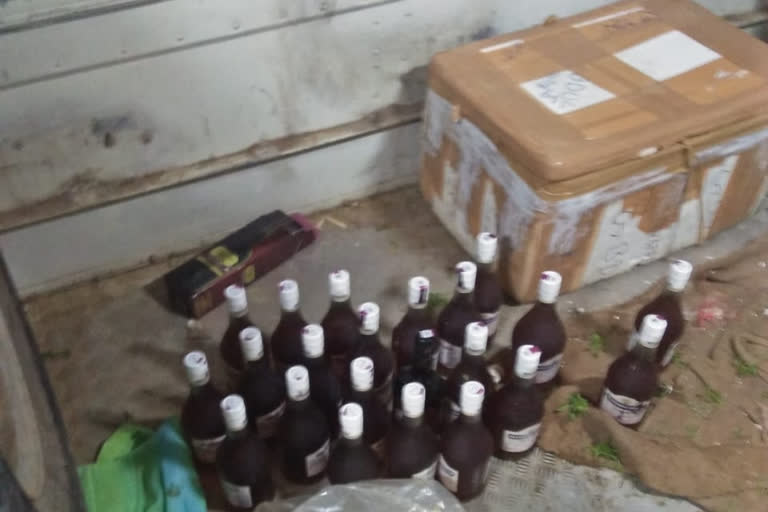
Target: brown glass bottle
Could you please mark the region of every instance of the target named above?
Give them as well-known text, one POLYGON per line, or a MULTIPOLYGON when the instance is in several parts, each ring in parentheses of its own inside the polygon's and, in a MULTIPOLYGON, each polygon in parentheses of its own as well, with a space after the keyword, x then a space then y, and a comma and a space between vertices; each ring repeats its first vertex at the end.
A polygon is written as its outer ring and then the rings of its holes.
POLYGON ((488 327, 489 332, 488 341, 488 347, 491 347, 497 330, 500 310, 504 300, 503 293, 495 265, 498 241, 496 235, 488 232, 482 232, 477 235, 476 242, 477 273, 474 297, 475 306, 481 317, 488 327))
POLYGON ((285 412, 279 425, 278 434, 282 452, 281 463, 281 470, 286 479, 294 483, 305 484, 313 483, 322 479, 325 473, 329 455, 330 441, 327 419, 322 411, 310 398, 310 387, 308 370, 303 366, 297 365, 288 369, 285 374, 288 399, 285 412))
POLYGON ((488 327, 481 322, 472 322, 465 327, 465 345, 461 361, 451 372, 446 381, 442 407, 441 418, 442 428, 456 420, 460 414, 459 401, 463 384, 469 381, 479 381, 489 392, 495 388, 493 379, 488 370, 488 366, 484 357, 487 345, 488 327))
POLYGON ((248 428, 245 403, 239 395, 230 395, 221 402, 221 409, 227 428, 227 435, 217 452, 216 465, 218 474, 227 505, 227 510, 234 512, 252 511, 260 502, 273 500, 275 492, 271 474, 269 457, 263 441, 248 428))
POLYGON ((240 332, 241 347, 246 364, 238 389, 246 404, 249 425, 257 432, 259 437, 263 439, 272 438, 275 434, 281 417, 285 409, 285 402, 286 394, 284 380, 274 370, 270 368, 264 354, 261 332, 256 327, 249 327, 240 332))
POLYGON ((455 294, 439 315, 437 322, 437 332, 440 339, 439 370, 442 374, 448 374, 461 360, 466 324, 482 320, 475 307, 473 297, 477 270, 475 264, 471 262, 461 262, 456 265, 457 277, 457 285, 455 294))
POLYGON ((374 451, 378 457, 383 458, 386 438, 390 425, 390 415, 386 405, 378 400, 373 391, 373 382, 375 370, 375 365, 369 357, 360 357, 353 360, 350 365, 350 385, 345 393, 345 403, 358 403, 362 407, 364 422, 364 438, 374 451))
POLYGON ((367 357, 371 359, 374 365, 374 394, 381 403, 389 407, 392 400, 392 382, 394 367, 394 359, 391 351, 382 345, 379 335, 379 327, 380 311, 378 305, 372 302, 362 303, 358 309, 361 324, 357 343, 348 356, 348 364, 358 357, 367 357))
POLYGON ((462 501, 467 501, 479 495, 484 489, 487 483, 494 446, 493 438, 483 423, 481 414, 484 391, 483 385, 476 381, 469 381, 462 386, 461 397, 461 415, 459 420, 449 425, 443 435, 437 473, 441 483, 462 501))
POLYGON ((504 373, 511 377, 514 373, 514 359, 520 346, 529 344, 537 346, 541 351, 541 361, 535 379, 536 383, 544 390, 548 390, 555 385, 561 364, 566 341, 566 335, 564 326, 557 313, 555 305, 560 289, 562 279, 559 273, 552 271, 547 271, 542 274, 539 282, 538 301, 518 322, 513 329, 512 338, 512 348, 506 352, 504 373))
MULTIPOLYGON (((247 295, 244 288, 236 285, 229 285, 224 292, 230 315, 229 323, 221 340, 219 348, 221 357, 224 363, 228 387, 233 390, 237 385, 245 366, 239 339, 239 334, 244 328, 254 326, 248 315, 247 295)), ((266 347, 267 355, 269 361, 269 347, 266 347)))
POLYGON ((685 324, 681 302, 681 297, 691 275, 693 266, 688 262, 683 260, 675 260, 670 264, 666 289, 657 297, 640 309, 634 321, 634 334, 629 338, 628 351, 633 348, 642 325, 643 320, 647 315, 654 314, 663 317, 667 322, 667 328, 656 352, 657 363, 662 367, 666 367, 671 361, 676 351, 678 343, 684 332, 685 324))
POLYGON ((299 309, 299 287, 295 280, 285 280, 279 283, 279 297, 281 308, 281 317, 272 335, 272 348, 275 367, 278 372, 284 372, 288 367, 303 363, 302 330, 307 324, 299 309))
POLYGON ((339 421, 341 425, 341 437, 331 453, 328 465, 328 476, 331 484, 345 484, 365 480, 375 479, 379 472, 378 460, 372 449, 364 440, 364 410, 358 403, 346 403, 339 409, 339 421))
MULTIPOLYGON (((424 277, 418 276, 410 279, 408 285, 408 310, 401 320, 394 328, 392 334, 392 348, 398 368, 412 363, 414 346, 417 341, 418 333, 423 330, 433 330, 435 326, 433 317, 427 308, 428 303, 430 282, 424 277)), ((437 363, 437 351, 433 362, 437 363)))
POLYGON ((634 426, 641 422, 658 387, 658 366, 655 361, 655 353, 668 323, 658 315, 648 315, 644 318, 637 343, 632 350, 619 357, 610 366, 604 383, 600 407, 623 425, 634 426))
POLYGON ((357 341, 360 322, 357 314, 351 305, 350 298, 350 274, 345 270, 339 270, 329 274, 329 286, 331 301, 329 309, 321 322, 325 335, 325 347, 326 357, 329 361, 333 372, 340 379, 344 377, 346 371, 347 357, 348 352, 352 349, 357 341))
POLYGON ((304 364, 309 373, 311 399, 318 405, 325 415, 332 439, 336 438, 339 432, 338 411, 342 401, 341 387, 337 378, 330 368, 324 355, 324 335, 323 328, 316 324, 309 324, 303 328, 302 338, 304 358, 304 364))
POLYGON ((439 442, 437 437, 424 420, 426 391, 423 385, 417 382, 410 382, 403 387, 400 401, 403 405, 402 414, 392 427, 387 444, 387 476, 391 478, 419 478, 429 480, 434 479, 439 451, 439 442))
POLYGON ((184 358, 183 362, 188 380, 191 387, 190 392, 182 408, 181 417, 181 427, 187 441, 191 447, 196 459, 200 462, 206 464, 211 464, 215 462, 216 452, 219 446, 224 441, 226 431, 220 408, 220 403, 224 396, 216 389, 210 381, 208 364, 204 353, 197 351, 188 353, 184 358))
POLYGON ((495 457, 507 460, 516 460, 528 454, 533 448, 537 440, 544 411, 543 398, 536 386, 534 380, 540 360, 541 352, 536 346, 524 345, 518 349, 515 364, 515 373, 513 379, 500 390, 491 396, 485 409, 486 422, 491 430, 496 446, 495 457))
POLYGON ((439 414, 441 405, 444 383, 434 368, 435 355, 439 349, 439 343, 433 330, 427 329, 419 332, 412 354, 412 360, 407 364, 402 365, 398 368, 394 386, 394 417, 399 419, 402 415, 402 404, 401 400, 403 388, 410 382, 419 382, 425 389, 425 409, 424 414, 426 423, 435 428, 439 427, 439 414))

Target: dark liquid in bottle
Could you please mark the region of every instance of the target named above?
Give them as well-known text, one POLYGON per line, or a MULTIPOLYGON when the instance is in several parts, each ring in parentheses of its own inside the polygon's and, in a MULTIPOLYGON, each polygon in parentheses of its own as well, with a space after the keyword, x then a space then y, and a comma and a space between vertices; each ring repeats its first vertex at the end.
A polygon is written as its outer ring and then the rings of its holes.
POLYGON ((461 386, 468 381, 479 381, 488 392, 496 388, 492 377, 488 371, 488 367, 483 355, 473 355, 469 354, 465 351, 458 366, 451 371, 448 378, 445 383, 441 415, 442 429, 460 417, 460 412, 459 403, 461 392, 461 386))
POLYGON ((360 324, 358 316, 351 306, 349 301, 332 301, 329 309, 321 323, 325 334, 325 348, 326 354, 331 364, 331 369, 338 378, 343 378, 346 372, 347 355, 353 348, 357 341, 360 324))
POLYGON ((282 449, 282 457, 281 466, 284 476, 292 482, 302 484, 313 483, 323 478, 328 460, 330 443, 326 416, 312 400, 308 398, 299 401, 289 400, 278 430, 278 436, 282 449))
POLYGON ((335 439, 338 435, 339 431, 338 409, 342 402, 342 396, 341 387, 337 378, 326 362, 323 357, 313 358, 305 358, 303 364, 308 368, 310 380, 310 390, 311 398, 324 414, 328 425, 331 437, 335 439))
POLYGON ((532 379, 522 379, 514 376, 514 380, 493 395, 485 407, 487 422, 494 438, 496 447, 495 456, 505 460, 517 460, 528 454, 533 448, 537 439, 540 425, 544 412, 543 399, 532 379))
POLYGON ((281 373, 291 366, 301 364, 304 359, 303 355, 302 334, 303 329, 307 324, 299 310, 294 311, 283 311, 279 322, 272 335, 272 348, 276 369, 281 373))
POLYGON ((620 423, 628 425, 636 425, 640 423, 647 407, 658 388, 658 367, 655 362, 654 350, 638 344, 631 352, 626 353, 614 361, 609 368, 605 382, 600 406, 615 417, 620 423), (627 403, 624 397, 631 399, 633 403, 627 403))
POLYGON ((248 421, 251 429, 256 431, 261 438, 270 438, 275 435, 279 421, 285 408, 286 393, 284 379, 269 367, 266 360, 262 357, 261 359, 248 362, 240 383, 239 392, 245 401, 248 414, 248 421))
POLYGON ((504 301, 503 293, 498 276, 491 264, 478 264, 474 298, 475 306, 480 315, 489 328, 488 349, 492 344, 498 323, 498 317, 499 311, 504 301))
POLYGON ((557 381, 556 377, 559 371, 561 358, 566 342, 566 336, 565 329, 555 309, 555 304, 537 302, 518 322, 513 329, 511 350, 507 350, 504 359, 505 375, 514 376, 514 358, 520 346, 527 344, 536 345, 541 351, 541 361, 536 379, 542 390, 546 391, 554 387, 557 381))
POLYGON ((394 405, 395 417, 399 418, 402 412, 401 395, 403 386, 411 382, 417 382, 423 385, 426 392, 425 419, 427 423, 434 428, 438 428, 440 421, 440 410, 444 383, 434 368, 435 357, 439 349, 439 343, 432 330, 423 330, 417 337, 417 341, 412 354, 412 360, 407 364, 399 367, 394 386, 394 405))
POLYGON ((451 300, 442 311, 438 317, 437 326, 438 335, 441 341, 440 366, 440 371, 446 374, 460 362, 464 340, 466 325, 472 322, 481 321, 481 318, 474 305, 472 292, 464 293, 457 291, 451 300))
POLYGON ((685 323, 680 302, 680 294, 666 289, 665 291, 641 309, 636 316, 634 324, 635 329, 635 333, 639 333, 644 317, 651 314, 659 315, 667 321, 667 328, 658 347, 656 354, 656 359, 657 363, 665 366, 670 362, 674 352, 674 347, 679 340, 683 335, 685 323))
POLYGON ((462 501, 467 501, 479 495, 483 490, 487 482, 490 461, 494 448, 493 438, 482 422, 480 415, 468 417, 462 414, 459 420, 449 425, 443 435, 441 446, 441 461, 438 469, 441 482, 462 501))
MULTIPOLYGON (((220 354, 226 366, 227 377, 229 386, 235 387, 239 381, 240 375, 245 368, 245 364, 242 351, 240 344, 239 335, 242 330, 253 325, 246 313, 241 316, 230 316, 230 321, 220 343, 220 354)), ((269 353, 267 341, 264 338, 264 350, 267 360, 269 360, 269 353)))
POLYGON ((388 439, 388 476, 392 478, 410 478, 414 477, 429 479, 434 478, 436 464, 439 451, 439 442, 437 437, 431 429, 424 423, 423 418, 410 418, 402 416, 393 426, 388 439))
POLYGON ((217 470, 227 499, 227 510, 234 512, 250 511, 262 501, 273 500, 275 492, 271 476, 269 457, 265 445, 254 433, 245 429, 239 432, 230 433, 221 445, 218 451, 216 461, 217 470))
POLYGON ((211 463, 215 461, 216 451, 226 431, 224 421, 221 414, 220 403, 224 396, 209 382, 201 386, 193 387, 183 406, 181 414, 181 423, 182 429, 196 456, 197 460, 204 463, 211 463))
POLYGON ((346 392, 345 402, 353 402, 359 404, 363 411, 363 437, 365 441, 373 450, 377 456, 382 457, 384 453, 385 441, 390 425, 390 416, 386 405, 382 403, 377 399, 372 390, 366 391, 357 391, 350 388, 346 392))
POLYGON ((377 478, 379 471, 378 460, 373 450, 362 438, 350 439, 342 437, 334 448, 328 463, 328 476, 331 484, 343 484, 377 478))
POLYGON ((373 361, 374 367, 374 393, 381 403, 387 404, 391 403, 392 397, 392 379, 394 368, 394 361, 392 353, 382 345, 379 337, 378 332, 371 334, 359 332, 357 346, 350 352, 347 365, 356 358, 361 357, 368 357, 373 361))
POLYGON ((434 321, 429 311, 425 308, 418 309, 411 307, 401 320, 395 327, 392 333, 392 348, 398 366, 410 365, 413 358, 414 347, 417 341, 420 330, 434 330, 434 321))

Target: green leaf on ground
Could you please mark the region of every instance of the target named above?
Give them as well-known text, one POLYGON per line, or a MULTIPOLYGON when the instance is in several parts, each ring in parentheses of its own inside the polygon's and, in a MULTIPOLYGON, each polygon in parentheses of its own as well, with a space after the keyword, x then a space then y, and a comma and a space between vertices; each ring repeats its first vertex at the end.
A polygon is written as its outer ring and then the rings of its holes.
POLYGON ((595 332, 590 336, 589 341, 589 349, 594 357, 598 357, 599 354, 604 351, 605 347, 605 340, 600 334, 595 332))
POLYGON ((605 442, 594 443, 590 448, 590 452, 594 457, 607 461, 609 466, 619 470, 623 470, 623 468, 618 451, 611 441, 603 441, 605 442))
POLYGON ((737 355, 734 360, 734 365, 738 376, 742 377, 749 376, 758 376, 758 369, 757 365, 748 363, 739 357, 737 355))
POLYGON ((570 420, 573 420, 583 415, 589 408, 589 403, 579 392, 574 392, 569 396, 568 401, 557 408, 557 411, 563 413, 567 413, 570 420))

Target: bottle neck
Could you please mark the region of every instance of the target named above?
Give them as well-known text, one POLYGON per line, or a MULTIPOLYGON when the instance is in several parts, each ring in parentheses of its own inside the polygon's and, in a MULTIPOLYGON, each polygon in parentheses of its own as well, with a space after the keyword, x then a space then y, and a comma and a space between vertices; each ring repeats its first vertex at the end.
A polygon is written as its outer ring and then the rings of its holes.
POLYGON ((248 312, 247 308, 237 311, 230 311, 230 318, 233 319, 241 319, 247 316, 248 312))
POLYGON ((304 364, 308 369, 312 369, 324 366, 325 363, 324 354, 321 354, 313 357, 305 356, 304 364))
POLYGON ((651 362, 655 360, 655 356, 656 348, 650 348, 645 346, 641 343, 637 343, 633 348, 631 353, 634 357, 651 362))
POLYGON ((676 300, 679 300, 682 294, 682 290, 676 290, 672 289, 668 286, 662 293, 662 295, 670 297, 676 300))
POLYGON ((195 395, 201 394, 206 391, 212 387, 210 379, 202 383, 190 384, 190 394, 195 395))
POLYGON ((307 407, 310 403, 309 393, 304 399, 297 400, 289 396, 287 402, 286 407, 295 410, 301 410, 307 407))
POLYGON ((474 424, 481 423, 482 419, 481 414, 478 413, 473 415, 465 415, 462 411, 460 418, 462 422, 462 423, 469 424, 474 424))
POLYGON ((294 319, 298 320, 302 318, 301 315, 300 310, 297 308, 292 310, 284 309, 281 310, 281 319, 294 319))
POLYGON ((360 337, 359 341, 363 344, 378 344, 379 342, 378 331, 371 332, 360 329, 360 337))
POLYGON ((477 267, 478 274, 481 273, 490 274, 494 273, 495 268, 494 263, 492 260, 491 262, 485 263, 476 263, 477 267))
POLYGON ((403 415, 401 419, 401 423, 405 428, 410 429, 416 429, 420 427, 423 423, 423 414, 418 416, 414 418, 403 415))
POLYGON ((350 401, 358 403, 362 406, 367 404, 370 402, 373 391, 371 389, 364 391, 357 390, 351 387, 350 392, 350 401))
POLYGON ((363 444, 363 439, 362 434, 354 438, 350 438, 342 436, 341 437, 341 442, 350 447, 359 446, 363 444))
POLYGON ((530 389, 535 387, 535 378, 525 378, 515 375, 513 380, 513 384, 515 389, 530 389))
POLYGON ((246 371, 251 370, 262 370, 268 367, 267 360, 263 357, 246 361, 246 371))
POLYGON ((247 437, 248 433, 248 429, 246 424, 244 427, 234 431, 227 431, 227 437, 233 440, 243 439, 243 438, 247 437))
POLYGON ((331 309, 351 309, 351 302, 349 296, 345 297, 337 297, 331 296, 331 309))
POLYGON ((468 291, 457 287, 452 301, 456 304, 471 306, 474 289, 468 291))
POLYGON ((462 363, 466 363, 466 365, 475 366, 485 366, 486 362, 484 356, 484 352, 480 353, 470 353, 465 346, 463 353, 462 359, 462 363))

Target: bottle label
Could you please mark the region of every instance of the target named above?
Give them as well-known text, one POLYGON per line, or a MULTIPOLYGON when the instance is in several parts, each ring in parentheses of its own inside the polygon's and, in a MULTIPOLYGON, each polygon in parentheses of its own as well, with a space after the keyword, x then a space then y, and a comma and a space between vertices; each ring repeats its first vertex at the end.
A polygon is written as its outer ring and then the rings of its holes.
POLYGON ((429 480, 433 480, 435 476, 438 463, 436 459, 433 463, 423 470, 413 474, 411 477, 412 478, 429 480))
POLYGON ((217 450, 219 446, 224 440, 226 436, 224 435, 215 438, 200 440, 202 439, 191 439, 192 448, 196 457, 200 462, 207 463, 214 463, 215 461, 217 450))
POLYGON ((614 418, 620 423, 626 425, 633 425, 639 423, 643 418, 650 404, 650 401, 641 402, 629 397, 612 393, 609 389, 605 388, 602 395, 600 407, 614 418))
POLYGON ((563 355, 562 353, 561 353, 539 364, 535 378, 535 382, 538 384, 546 383, 555 378, 559 371, 563 355))
POLYGON ((496 333, 498 325, 499 316, 499 312, 498 310, 494 312, 482 313, 480 315, 483 321, 486 325, 488 329, 488 336, 491 337, 496 333))
POLYGON ((669 365, 675 355, 678 343, 673 343, 675 344, 670 345, 664 355, 661 363, 663 368, 669 365))
POLYGON ((627 344, 627 351, 631 351, 635 346, 637 343, 639 338, 639 334, 637 330, 633 329, 628 339, 627 344))
POLYGON ((228 503, 236 507, 248 508, 254 506, 251 493, 251 490, 249 486, 245 486, 233 484, 221 478, 220 482, 226 499, 228 503))
POLYGON ((447 368, 452 369, 456 367, 461 360, 462 352, 462 347, 454 345, 446 340, 440 339, 440 345, 439 360, 440 364, 447 368))
POLYGON ((373 390, 374 393, 382 403, 386 405, 388 409, 391 409, 393 397, 393 393, 392 384, 393 373, 390 373, 382 384, 373 390))
POLYGON ((321 473, 324 471, 327 465, 329 457, 329 453, 330 443, 327 439, 320 448, 305 457, 305 466, 307 477, 312 477, 321 473))
POLYGON ((272 411, 256 418, 257 431, 260 438, 269 438, 275 435, 280 420, 284 412, 286 406, 285 402, 283 402, 272 411))
POLYGON ((458 491, 459 471, 450 466, 443 456, 440 454, 438 466, 438 477, 440 481, 446 488, 454 493, 458 491))
POLYGON ((541 424, 539 423, 518 431, 503 430, 501 434, 501 449, 506 452, 513 453, 518 453, 527 451, 534 445, 538 437, 541 424))

